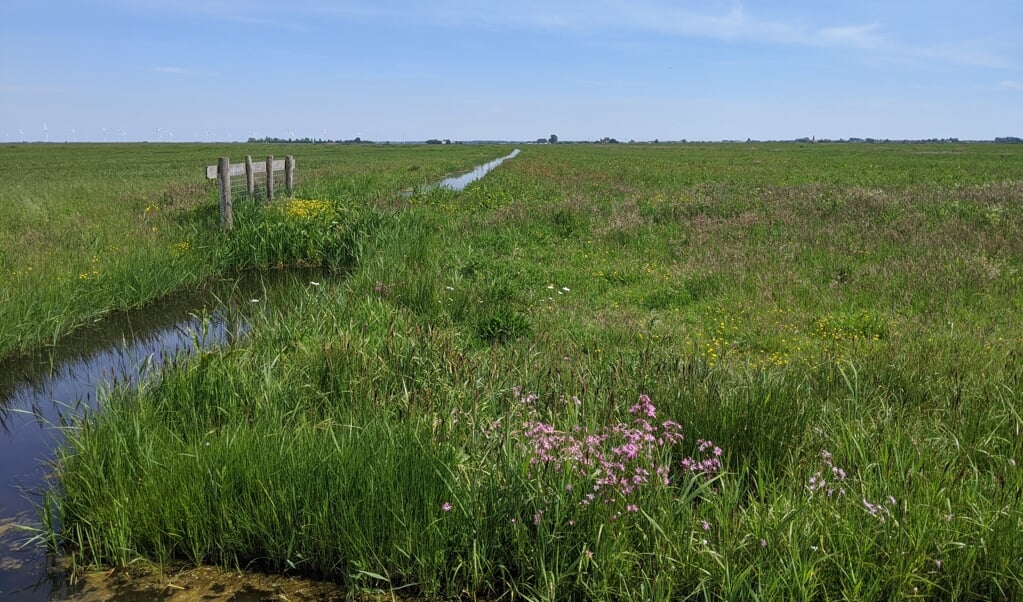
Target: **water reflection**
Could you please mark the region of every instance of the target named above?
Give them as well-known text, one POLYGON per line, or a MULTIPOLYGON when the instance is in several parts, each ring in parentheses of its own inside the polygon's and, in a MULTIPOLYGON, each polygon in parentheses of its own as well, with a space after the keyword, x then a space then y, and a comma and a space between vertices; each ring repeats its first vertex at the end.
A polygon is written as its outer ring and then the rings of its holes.
POLYGON ((514 149, 510 154, 476 167, 470 172, 461 175, 448 178, 438 183, 436 187, 448 188, 457 191, 461 191, 469 184, 481 178, 508 159, 514 158, 520 153, 520 149, 514 149))
POLYGON ((253 274, 194 292, 179 294, 136 311, 116 313, 74 333, 52 349, 0 365, 0 567, 0 599, 49 600, 70 595, 62 572, 47 566, 48 560, 40 547, 18 548, 27 536, 15 526, 37 523, 31 500, 38 499, 53 451, 63 438, 60 427, 97 405, 97 390, 115 383, 133 384, 156 376, 158 369, 177 357, 208 347, 230 342, 247 331, 253 312, 266 311, 278 295, 325 279, 323 271, 293 271, 253 274))

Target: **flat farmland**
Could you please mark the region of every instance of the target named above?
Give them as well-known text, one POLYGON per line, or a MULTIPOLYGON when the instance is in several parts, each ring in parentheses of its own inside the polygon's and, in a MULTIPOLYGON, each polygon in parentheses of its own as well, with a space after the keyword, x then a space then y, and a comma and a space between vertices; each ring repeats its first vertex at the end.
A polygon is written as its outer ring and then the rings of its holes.
POLYGON ((416 150, 398 146, 381 147, 298 144, 14 144, 0 147, 0 358, 25 353, 44 345, 55 345, 61 337, 107 313, 141 306, 152 300, 241 269, 264 267, 249 259, 224 257, 225 239, 220 238, 216 183, 205 179, 205 168, 224 156, 239 164, 249 154, 259 163, 269 155, 297 155, 298 194, 322 176, 347 190, 333 192, 366 198, 424 184, 498 156, 498 151, 485 147, 420 147, 416 150))
MULTIPOLYGON (((301 176, 297 199, 242 205, 230 235, 216 228, 216 193, 196 183, 184 202, 171 195, 214 151, 144 186, 158 197, 128 197, 132 217, 103 222, 96 242, 74 228, 69 201, 39 217, 27 191, 3 201, 22 224, 56 224, 35 243, 36 227, 4 226, 5 308, 37 283, 20 266, 88 283, 91 255, 67 265, 84 247, 104 261, 103 250, 133 233, 147 241, 123 271, 183 274, 169 289, 235 270, 323 265, 342 275, 332 286, 296 287, 288 303, 256 317, 249 335, 233 346, 203 351, 168 368, 151 386, 109 390, 102 407, 70 430, 57 462, 57 482, 43 504, 41 541, 67 552, 78 569, 134 563, 217 565, 305 575, 336 582, 347 591, 382 590, 435 598, 522 596, 527 599, 1017 598, 1023 596, 1023 471, 1023 186, 1021 145, 967 144, 534 145, 461 192, 428 187, 437 179, 507 153, 508 147, 294 148, 301 176)), ((95 184, 124 205, 114 171, 95 184)), ((131 288, 123 275, 102 289, 110 299, 131 288)), ((184 144, 165 151, 180 158, 198 150, 184 144)))

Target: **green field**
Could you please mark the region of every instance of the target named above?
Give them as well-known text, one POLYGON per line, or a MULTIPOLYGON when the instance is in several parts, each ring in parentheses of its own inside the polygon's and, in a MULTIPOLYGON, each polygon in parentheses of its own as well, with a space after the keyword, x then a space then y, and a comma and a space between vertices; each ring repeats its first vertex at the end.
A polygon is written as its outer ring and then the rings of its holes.
MULTIPOLYGON (((265 251, 273 241, 247 239, 245 223, 239 235, 229 239, 220 236, 216 184, 205 179, 205 166, 215 164, 221 155, 240 163, 248 153, 258 162, 268 156, 296 155, 299 196, 321 194, 369 200, 398 189, 418 187, 500 155, 500 149, 480 147, 427 148, 307 145, 95 144, 0 145, 0 288, 0 358, 27 352, 44 344, 55 345, 60 337, 110 311, 135 307, 162 296, 241 269, 264 268, 289 257, 281 250, 265 251)), ((236 199, 242 214, 253 208, 236 199)), ((291 256, 305 252, 292 249, 291 256)))
POLYGON ((203 563, 310 575, 359 589, 380 589, 432 598, 521 596, 526 599, 1013 599, 1023 597, 1023 402, 1023 147, 991 144, 897 145, 535 145, 464 191, 400 192, 507 152, 499 147, 274 148, 273 155, 296 154, 305 204, 243 205, 234 234, 217 231, 215 194, 194 181, 200 165, 226 150, 188 146, 115 147, 122 168, 112 167, 105 147, 17 147, 3 150, 3 214, 4 350, 29 349, 91 316, 242 267, 326 264, 345 274, 336 286, 298 288, 238 346, 198 353, 139 391, 113 390, 98 412, 70 431, 43 514, 50 543, 67 551, 79 567, 129 564, 136 561, 203 563), (70 176, 56 181, 18 176, 21 166, 64 160, 70 176), (137 239, 123 259, 102 250, 137 239), (82 215, 96 223, 95 236, 75 226, 82 215), (125 163, 139 166, 130 182, 120 175, 125 163))

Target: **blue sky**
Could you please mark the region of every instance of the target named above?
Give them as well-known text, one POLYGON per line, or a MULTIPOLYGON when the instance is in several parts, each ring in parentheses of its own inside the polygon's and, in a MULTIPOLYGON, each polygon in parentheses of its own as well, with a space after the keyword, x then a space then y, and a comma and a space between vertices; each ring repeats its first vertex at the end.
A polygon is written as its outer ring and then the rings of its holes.
POLYGON ((793 139, 801 136, 990 139, 996 136, 1023 136, 1023 3, 1018 0, 911 0, 817 1, 517 0, 513 2, 358 0, 0 0, 0 133, 7 140, 239 140, 251 135, 405 140, 532 139, 557 134, 562 140, 589 140, 609 136, 624 140, 793 139))

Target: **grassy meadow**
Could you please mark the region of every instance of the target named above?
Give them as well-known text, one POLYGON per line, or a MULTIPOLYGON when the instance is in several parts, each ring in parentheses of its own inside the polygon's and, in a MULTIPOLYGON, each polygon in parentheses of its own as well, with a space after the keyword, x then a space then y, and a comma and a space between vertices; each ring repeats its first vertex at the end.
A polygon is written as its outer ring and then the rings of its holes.
MULTIPOLYGON (((111 311, 132 308, 186 287, 194 287, 229 272, 295 262, 314 252, 313 261, 336 260, 323 245, 338 247, 339 241, 319 240, 320 249, 283 249, 285 232, 254 232, 256 220, 243 223, 234 237, 220 236, 216 184, 205 179, 205 168, 223 155, 238 163, 249 153, 257 162, 268 156, 296 155, 298 194, 329 194, 339 198, 378 199, 373 196, 401 188, 416 188, 499 155, 499 149, 480 147, 427 148, 264 144, 18 144, 0 146, 0 295, 0 359, 57 343, 60 337, 111 311)), ((245 204, 235 190, 235 203, 241 219, 260 208, 245 204)))
POLYGON ((440 189, 398 192, 506 152, 506 148, 296 149, 303 201, 245 208, 232 236, 215 231, 216 197, 201 185, 181 203, 166 196, 218 149, 165 148, 177 170, 125 186, 117 170, 79 172, 86 183, 5 181, 3 209, 26 223, 3 221, 4 275, 4 344, 8 351, 47 340, 48 333, 8 327, 12 307, 59 330, 89 316, 157 294, 136 281, 151 278, 170 289, 237 268, 324 263, 346 273, 337 285, 300 288, 241 343, 184 359, 139 391, 111 390, 97 411, 70 430, 42 513, 50 542, 83 568, 136 562, 215 564, 332 579, 350 590, 380 590, 430 599, 1014 599, 1023 597, 1023 402, 1023 146, 976 144, 912 145, 734 144, 726 145, 533 146, 461 193, 440 189), (67 265, 82 249, 92 249, 115 275, 87 302, 66 306, 57 275, 80 287, 90 256, 67 265), (86 212, 104 234, 95 241, 74 225, 86 190, 106 198, 86 212), (121 259, 102 251, 134 236, 140 241, 121 259))

